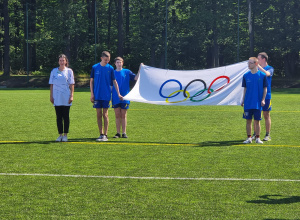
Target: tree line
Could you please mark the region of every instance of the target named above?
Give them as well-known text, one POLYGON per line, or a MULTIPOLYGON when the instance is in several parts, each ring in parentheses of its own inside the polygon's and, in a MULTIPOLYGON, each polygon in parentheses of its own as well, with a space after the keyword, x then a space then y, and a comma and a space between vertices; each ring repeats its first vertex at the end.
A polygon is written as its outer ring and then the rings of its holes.
POLYGON ((13 73, 30 71, 30 73, 40 72, 49 74, 51 69, 57 65, 58 55, 62 53, 66 54, 75 73, 89 73, 92 65, 100 59, 101 51, 106 50, 111 52, 113 58, 121 55, 125 61, 125 66, 136 72, 141 62, 147 65, 161 68, 190 70, 216 67, 231 64, 245 60, 263 51, 267 52, 270 58, 270 63, 275 69, 275 75, 288 78, 295 78, 300 76, 299 53, 300 44, 299 37, 299 27, 300 13, 298 0, 267 0, 263 1, 249 0, 147 0, 0 0, 1 15, 0 26, 0 68, 6 77, 13 73))

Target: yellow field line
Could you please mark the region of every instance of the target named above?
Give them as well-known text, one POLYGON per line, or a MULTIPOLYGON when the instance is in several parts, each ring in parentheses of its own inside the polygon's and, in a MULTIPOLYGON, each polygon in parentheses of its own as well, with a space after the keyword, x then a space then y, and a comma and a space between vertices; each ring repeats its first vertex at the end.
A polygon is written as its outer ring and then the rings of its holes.
MULTIPOLYGON (((188 109, 181 109, 183 110, 177 109, 165 109, 162 111, 186 111, 184 112, 188 111, 205 112, 243 112, 243 108, 239 109, 241 110, 230 110, 232 109, 226 110, 204 110, 194 109, 196 110, 188 109)), ((276 110, 272 110, 272 113, 300 113, 300 111, 292 111, 284 110, 280 111, 276 110)), ((130 109, 130 111, 161 111, 161 109, 130 109)))
MULTIPOLYGON (((199 144, 195 144, 175 143, 143 143, 125 142, 69 142, 67 143, 76 144, 100 144, 119 145, 133 145, 152 146, 190 146, 200 147, 203 145, 199 144)), ((255 145, 253 146, 270 147, 300 147, 300 146, 294 145, 274 145, 266 144, 262 144, 260 145, 255 145)), ((237 145, 229 145, 232 146, 249 146, 245 144, 239 144, 237 145)))
MULTIPOLYGON (((186 143, 145 143, 125 142, 112 142, 106 141, 108 142, 66 142, 66 144, 78 144, 97 145, 102 145, 100 144, 107 145, 127 145, 138 146, 136 145, 143 146, 185 146, 200 147, 204 146, 200 144, 186 143)), ((300 148, 300 145, 281 145, 263 144, 259 145, 253 144, 247 145, 249 144, 236 144, 234 145, 227 145, 230 146, 237 146, 235 147, 244 146, 250 146, 269 147, 287 147, 300 148)), ((0 143, 6 144, 21 143, 30 143, 32 142, 20 141, 0 141, 0 143)), ((54 140, 53 143, 55 143, 54 140)), ((207 146, 209 145, 204 145, 207 146)))
POLYGON ((134 145, 151 146, 162 146, 160 145, 169 146, 183 146, 181 145, 188 146, 199 146, 199 144, 188 144, 182 143, 184 144, 176 143, 144 143, 126 142, 68 142, 66 143, 75 144, 92 144, 90 145, 99 144, 97 145, 101 144, 106 145, 106 144, 111 145, 134 145))
MULTIPOLYGON (((256 144, 258 145, 252 144, 250 146, 254 146, 269 147, 296 147, 296 148, 300 147, 300 146, 294 145, 278 145, 264 144, 259 144, 261 145, 256 144)), ((248 144, 240 144, 238 145, 231 145, 234 146, 249 146, 248 144)))

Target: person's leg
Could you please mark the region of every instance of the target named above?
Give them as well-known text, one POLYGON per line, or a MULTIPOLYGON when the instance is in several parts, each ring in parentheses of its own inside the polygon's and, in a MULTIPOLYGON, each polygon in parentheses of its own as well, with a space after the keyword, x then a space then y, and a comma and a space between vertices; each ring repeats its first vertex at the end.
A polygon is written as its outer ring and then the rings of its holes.
POLYGON ((252 129, 252 119, 247 119, 246 124, 246 128, 247 136, 250 137, 251 137, 252 129))
POLYGON ((123 134, 126 134, 127 118, 127 109, 121 109, 121 113, 122 123, 122 130, 123 134))
POLYGON ((119 106, 118 108, 114 108, 115 113, 116 127, 117 133, 120 134, 121 120, 121 109, 119 106))
POLYGON ((68 141, 68 137, 67 136, 69 132, 69 126, 70 122, 69 117, 70 106, 62 106, 62 112, 63 122, 63 126, 64 136, 63 136, 61 141, 63 142, 67 142, 68 141))
POLYGON ((100 135, 103 134, 102 121, 102 108, 96 108, 97 116, 97 122, 100 135))
POLYGON ((56 115, 56 119, 58 132, 61 136, 63 132, 63 122, 62 124, 63 116, 63 111, 62 107, 64 106, 55 106, 56 115))
POLYGON ((252 131, 252 119, 246 119, 246 125, 247 139, 242 143, 247 144, 252 143, 251 133, 252 131))
POLYGON ((260 136, 261 127, 260 126, 260 121, 258 120, 254 120, 255 128, 256 139, 257 138, 261 137, 260 136))
POLYGON ((66 137, 69 132, 70 119, 69 118, 70 106, 63 106, 63 115, 64 129, 63 128, 64 132, 64 137, 65 135, 66 137))
POLYGON ((263 111, 264 118, 265 120, 266 134, 266 135, 270 135, 271 123, 270 111, 263 111))
POLYGON ((254 134, 253 132, 252 138, 255 139, 256 137, 255 129, 256 131, 256 125, 254 121, 253 123, 253 128, 254 134))
POLYGON ((106 135, 107 137, 109 123, 108 112, 108 108, 103 108, 103 112, 104 126, 104 135, 106 135))

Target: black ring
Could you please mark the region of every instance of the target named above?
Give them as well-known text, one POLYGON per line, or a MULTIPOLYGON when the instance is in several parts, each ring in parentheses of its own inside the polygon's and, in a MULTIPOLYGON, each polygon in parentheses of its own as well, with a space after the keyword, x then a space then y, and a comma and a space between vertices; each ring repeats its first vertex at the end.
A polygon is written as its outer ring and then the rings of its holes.
POLYGON ((206 84, 203 80, 199 79, 195 79, 195 80, 190 81, 186 86, 183 92, 184 97, 188 97, 186 95, 186 91, 189 85, 194 82, 197 81, 199 81, 203 83, 204 87, 205 88, 201 91, 203 92, 201 92, 195 96, 192 97, 194 97, 201 96, 199 95, 203 94, 206 89, 206 84))

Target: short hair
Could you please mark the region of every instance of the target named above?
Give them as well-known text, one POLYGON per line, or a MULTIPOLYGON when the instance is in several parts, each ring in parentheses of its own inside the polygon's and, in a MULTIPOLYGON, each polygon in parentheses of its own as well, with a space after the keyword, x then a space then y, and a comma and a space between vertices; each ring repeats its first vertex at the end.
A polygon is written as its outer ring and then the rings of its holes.
POLYGON ((256 64, 258 62, 258 59, 255 57, 250 57, 249 59, 255 60, 254 61, 256 64))
POLYGON ((125 62, 124 61, 122 57, 117 57, 114 59, 114 62, 119 61, 125 62))
POLYGON ((59 58, 64 58, 66 61, 66 66, 68 67, 69 66, 69 62, 67 56, 64 54, 60 54, 58 58, 61 59, 59 58))
POLYGON ((259 56, 259 55, 264 59, 267 61, 268 61, 268 56, 266 52, 261 52, 257 55, 259 56))
POLYGON ((108 51, 104 51, 101 53, 101 57, 110 57, 111 56, 109 52, 108 51))

